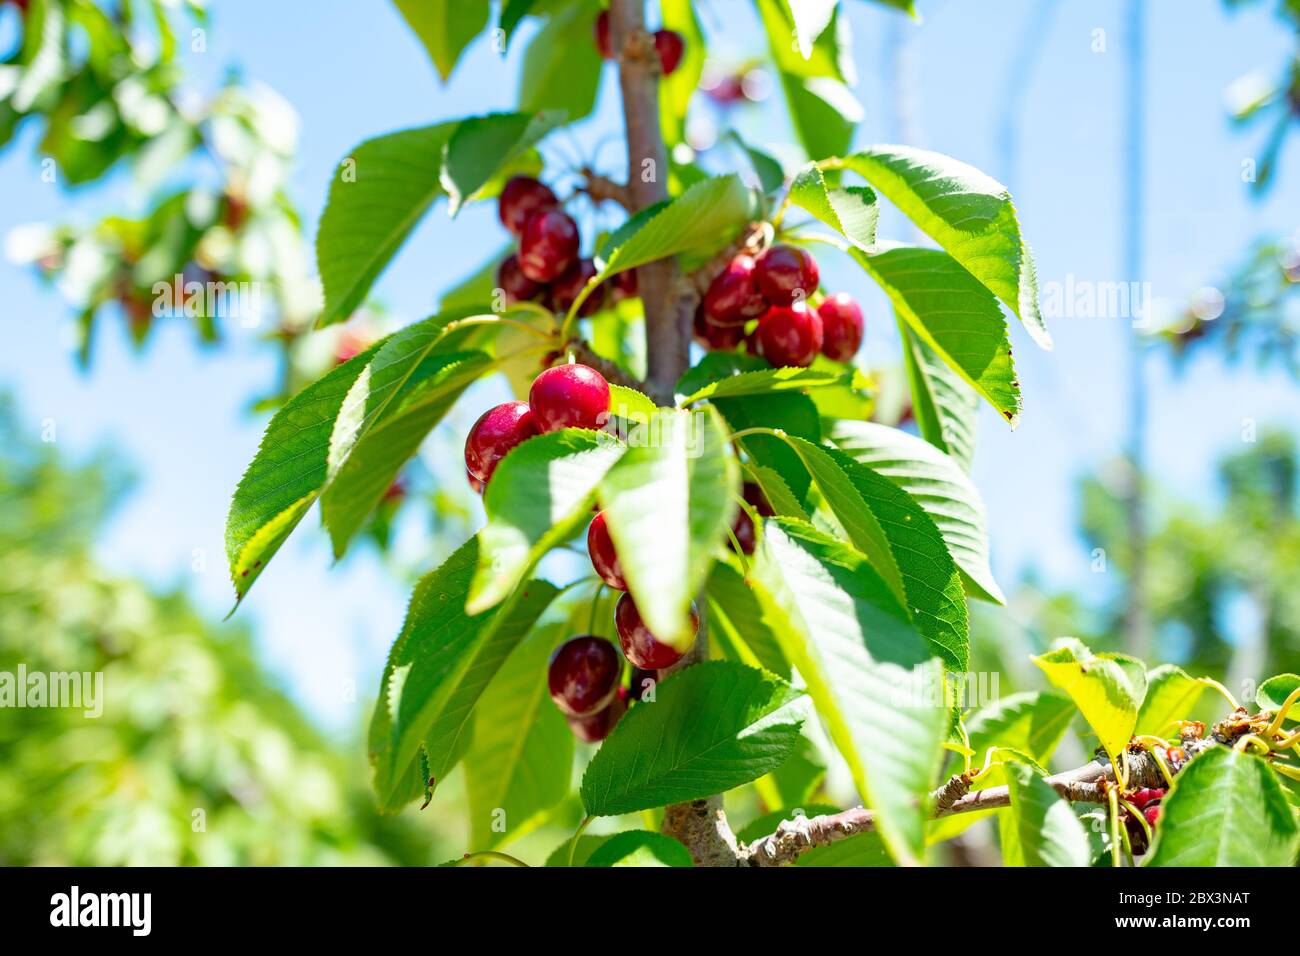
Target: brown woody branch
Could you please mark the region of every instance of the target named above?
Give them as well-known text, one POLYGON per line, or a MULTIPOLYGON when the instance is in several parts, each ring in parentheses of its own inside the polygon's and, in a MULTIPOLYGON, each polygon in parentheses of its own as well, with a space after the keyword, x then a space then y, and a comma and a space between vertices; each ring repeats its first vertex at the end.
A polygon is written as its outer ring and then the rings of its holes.
POLYGON ((582 190, 596 202, 613 201, 631 213, 635 208, 630 189, 627 185, 598 174, 588 168, 584 168, 580 171, 585 180, 582 190))

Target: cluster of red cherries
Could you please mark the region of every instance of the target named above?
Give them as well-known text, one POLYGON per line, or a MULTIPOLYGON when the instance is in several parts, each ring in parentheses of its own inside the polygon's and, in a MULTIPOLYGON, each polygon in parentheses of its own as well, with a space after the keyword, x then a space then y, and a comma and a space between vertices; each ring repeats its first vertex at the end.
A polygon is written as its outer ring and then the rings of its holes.
MULTIPOLYGON (((556 312, 567 312, 597 270, 592 259, 580 257, 580 234, 577 224, 562 208, 554 192, 538 179, 517 175, 508 181, 499 196, 498 211, 500 221, 519 242, 519 251, 503 260, 497 270, 497 287, 503 291, 507 306, 523 301, 537 302, 556 312)), ((612 281, 614 300, 636 294, 635 272, 627 269, 612 281)), ((585 317, 599 310, 607 297, 603 282, 584 301, 579 314, 585 317)))
POLYGON ((724 269, 712 280, 695 314, 694 331, 698 342, 708 350, 733 350, 743 343, 749 353, 763 356, 774 366, 808 367, 819 353, 839 362, 848 362, 861 346, 864 328, 862 309, 845 293, 832 294, 813 308, 806 299, 819 287, 820 275, 816 260, 804 249, 777 243, 755 257, 744 253, 733 257, 724 269))
MULTIPOLYGON (((684 51, 684 41, 681 35, 672 30, 659 30, 653 34, 654 45, 660 61, 662 74, 666 76, 672 74, 680 64, 684 51)), ((602 58, 608 60, 615 59, 611 38, 610 16, 608 10, 603 10, 593 23, 593 30, 596 47, 602 58)))
MULTIPOLYGON (((1142 814, 1153 834, 1161 814, 1161 802, 1167 792, 1165 788, 1141 788, 1128 797, 1128 801, 1142 814)), ((1135 852, 1144 852, 1146 834, 1136 819, 1126 815, 1125 821, 1130 841, 1135 846, 1135 852)))

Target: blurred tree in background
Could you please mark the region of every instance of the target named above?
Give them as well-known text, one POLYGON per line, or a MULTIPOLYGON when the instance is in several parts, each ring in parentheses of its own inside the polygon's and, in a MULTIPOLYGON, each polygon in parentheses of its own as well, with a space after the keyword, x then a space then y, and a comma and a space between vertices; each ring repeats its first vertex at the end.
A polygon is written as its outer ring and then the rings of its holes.
POLYGON ((128 482, 122 469, 104 456, 74 468, 56 454, 55 445, 36 442, 19 430, 9 401, 0 404, 0 580, 0 672, 103 672, 103 715, 89 718, 82 708, 6 708, 0 724, 0 864, 170 865, 181 864, 234 865, 424 864, 441 860, 431 817, 382 818, 376 815, 359 746, 331 747, 256 663, 246 628, 210 625, 179 592, 159 594, 102 566, 89 552, 95 533, 128 482))

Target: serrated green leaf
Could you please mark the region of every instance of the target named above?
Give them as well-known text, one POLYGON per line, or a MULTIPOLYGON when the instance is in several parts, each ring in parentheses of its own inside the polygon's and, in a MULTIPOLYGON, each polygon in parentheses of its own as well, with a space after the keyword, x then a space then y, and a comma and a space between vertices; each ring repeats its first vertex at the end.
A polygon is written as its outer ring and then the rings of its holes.
POLYGON ((778 767, 795 747, 805 712, 803 693, 764 671, 724 661, 707 661, 687 668, 659 685, 656 702, 633 707, 616 726, 588 766, 580 786, 583 803, 589 816, 609 816, 695 799, 733 789, 778 767))
POLYGON ((917 336, 900 316, 898 326, 912 398, 913 413, 922 437, 937 448, 951 456, 966 472, 970 471, 974 453, 979 397, 975 390, 928 345, 917 336))
POLYGON ((468 598, 467 611, 472 614, 483 612, 505 599, 548 551, 574 536, 589 519, 597 485, 625 452, 617 438, 604 432, 578 429, 562 429, 529 439, 511 451, 496 467, 483 498, 489 521, 480 533, 479 563, 468 598))
POLYGON ((578 837, 577 846, 573 848, 573 838, 568 839, 549 855, 544 865, 548 867, 569 867, 572 848, 572 866, 577 867, 585 866, 592 853, 610 839, 612 835, 584 835, 578 837))
POLYGON ((781 189, 785 181, 785 172, 780 162, 768 153, 749 144, 734 130, 730 130, 726 137, 738 146, 746 155, 757 177, 759 185, 765 195, 770 195, 781 189))
POLYGON ((1090 864, 1091 854, 1087 832, 1066 801, 1031 767, 1015 764, 1006 766, 1011 801, 1010 807, 1001 817, 1001 846, 1004 866, 1086 867, 1090 864))
POLYGON ((550 653, 569 636, 560 624, 536 629, 511 652, 481 696, 479 706, 490 719, 476 721, 473 740, 464 757, 472 845, 478 849, 491 849, 531 832, 569 794, 575 741, 561 713, 550 702, 546 676, 550 653))
POLYGON ((829 438, 851 457, 888 478, 909 494, 934 521, 952 557, 962 572, 971 595, 1002 604, 1005 599, 989 568, 989 541, 985 508, 978 490, 958 463, 929 443, 898 429, 874 423, 840 421, 835 426, 829 438))
POLYGON ((680 842, 666 835, 644 830, 631 830, 611 835, 592 851, 583 865, 587 867, 692 867, 693 863, 689 850, 680 842))
POLYGON ((610 414, 616 417, 639 422, 648 421, 659 409, 655 402, 649 397, 634 389, 612 383, 610 383, 610 414))
POLYGON ((600 482, 598 497, 630 591, 648 628, 661 640, 684 650, 693 639, 688 614, 691 601, 707 579, 714 557, 735 512, 740 487, 739 467, 726 440, 724 427, 716 412, 709 408, 699 411, 662 410, 647 423, 636 425, 628 435, 628 451, 600 482))
POLYGON ((1216 745, 1195 756, 1174 778, 1174 784, 1162 802, 1161 817, 1146 865, 1158 867, 1294 867, 1300 838, 1295 816, 1273 771, 1259 757, 1216 745))
POLYGON ((1191 719, 1191 711, 1206 686, 1203 682, 1192 677, 1175 664, 1163 664, 1149 671, 1147 675, 1147 687, 1134 733, 1168 737, 1174 729, 1174 721, 1182 719, 1191 719))
POLYGON ((938 153, 905 146, 874 146, 828 164, 832 168, 852 169, 873 185, 980 282, 986 286, 1019 317, 1034 341, 1045 349, 1052 345, 1039 307, 1036 268, 1027 243, 1022 236, 1014 205, 1005 187, 973 167, 938 153))
POLYGON ((506 50, 515 30, 524 17, 529 14, 536 0, 503 0, 497 27, 502 31, 503 47, 506 50))
POLYGON ((440 173, 441 184, 449 198, 449 213, 454 217, 463 205, 474 198, 489 182, 497 170, 513 162, 564 121, 564 114, 560 110, 535 113, 498 113, 462 120, 448 139, 440 173))
POLYGON ((1075 638, 1061 638, 1047 653, 1032 658, 1053 684, 1070 696, 1113 761, 1118 762, 1134 731, 1146 689, 1145 674, 1141 669, 1132 667, 1133 659, 1122 655, 1107 653, 1095 654, 1075 638))
POLYGON ((776 369, 769 368, 751 371, 740 371, 730 376, 717 379, 679 400, 683 406, 709 398, 722 398, 765 394, 784 391, 793 391, 847 384, 854 380, 855 373, 829 368, 820 369, 787 367, 776 369))
POLYGON ((807 683, 809 693, 865 802, 877 813, 879 829, 895 860, 914 863, 922 859, 927 798, 940 765, 949 716, 944 700, 942 668, 929 655, 928 647, 887 585, 861 554, 802 522, 784 518, 770 518, 750 575, 768 621, 786 656, 807 683))
MULTIPOLYGON (((1288 673, 1274 676, 1263 682, 1257 689, 1256 701, 1261 710, 1277 713, 1285 703, 1287 699, 1300 685, 1300 676, 1288 673)), ((1300 704, 1294 704, 1288 718, 1293 721, 1300 720, 1300 704)))
POLYGON ((516 590, 509 600, 492 611, 470 617, 464 609, 470 583, 479 560, 479 540, 473 537, 436 570, 423 577, 415 588, 403 627, 389 655, 369 732, 370 758, 375 771, 375 786, 381 808, 394 811, 411 796, 404 786, 423 740, 434 788, 440 784, 466 746, 469 721, 482 692, 508 655, 558 593, 555 587, 544 581, 531 581, 516 590))
POLYGON ((552 14, 530 42, 524 57, 517 97, 520 111, 562 110, 571 124, 588 116, 595 105, 602 71, 602 61, 593 41, 592 26, 600 7, 594 0, 574 0, 552 14))
POLYGON ((1020 386, 1015 374, 1005 320, 994 295, 945 251, 911 246, 883 244, 872 254, 853 247, 847 250, 884 289, 899 316, 906 321, 911 330, 1015 427, 1021 410, 1020 386))
POLYGON ((420 39, 444 82, 449 78, 463 50, 487 25, 490 5, 486 0, 393 0, 410 27, 420 39))
POLYGON ((759 666, 786 679, 790 677, 790 667, 775 636, 764 620, 761 606, 742 573, 736 565, 734 556, 729 556, 714 564, 706 587, 709 615, 710 640, 722 647, 744 646, 751 660, 743 660, 743 654, 737 654, 744 662, 759 666))
POLYGON ((876 231, 879 209, 875 194, 871 189, 863 187, 841 187, 828 185, 822 170, 813 164, 804 168, 795 178, 790 188, 788 201, 810 213, 861 249, 870 250, 876 241, 876 231))

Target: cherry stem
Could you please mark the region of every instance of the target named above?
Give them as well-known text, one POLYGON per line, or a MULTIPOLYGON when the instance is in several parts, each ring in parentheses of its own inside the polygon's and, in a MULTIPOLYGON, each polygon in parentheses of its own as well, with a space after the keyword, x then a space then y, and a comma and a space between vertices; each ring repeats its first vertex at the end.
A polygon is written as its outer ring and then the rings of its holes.
POLYGON ((1265 731, 1265 736, 1272 737, 1278 734, 1291 709, 1300 698, 1300 685, 1290 693, 1265 731))
POLYGON ((1237 701, 1235 697, 1219 682, 1209 677, 1200 678, 1201 683, 1214 689, 1220 693, 1229 703, 1234 711, 1241 709, 1241 705, 1237 701))
POLYGON ((1119 830, 1120 832, 1118 809, 1118 791, 1112 787, 1107 793, 1110 813, 1110 850, 1113 867, 1121 867, 1122 863, 1119 830))
POLYGON ((580 823, 571 840, 567 861, 567 866, 573 868, 578 842, 580 837, 588 826, 592 823, 595 818, 591 816, 586 816, 580 823))
POLYGON ((455 862, 455 866, 462 866, 469 865, 477 859, 488 859, 501 861, 517 867, 529 868, 529 864, 511 855, 498 851, 478 851, 467 853, 459 860, 455 862))
POLYGON ((1160 749, 1168 749, 1169 745, 1167 741, 1161 738, 1150 735, 1139 735, 1133 739, 1139 742, 1146 744, 1150 753, 1155 760, 1167 784, 1172 787, 1173 781, 1173 776, 1171 771, 1161 754, 1160 749))

